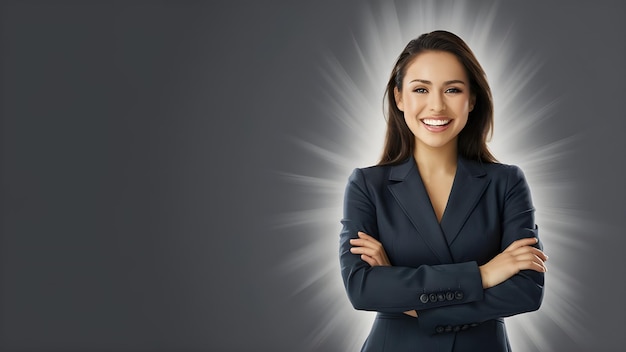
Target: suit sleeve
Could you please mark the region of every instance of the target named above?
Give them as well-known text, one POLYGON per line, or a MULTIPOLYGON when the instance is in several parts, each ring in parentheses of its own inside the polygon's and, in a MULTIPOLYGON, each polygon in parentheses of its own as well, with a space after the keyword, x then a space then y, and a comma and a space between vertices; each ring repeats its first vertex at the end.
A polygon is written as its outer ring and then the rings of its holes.
POLYGON ((357 255, 351 253, 349 239, 358 238, 357 231, 363 231, 378 239, 378 228, 376 222, 376 203, 369 194, 362 170, 356 169, 352 174, 347 185, 344 202, 343 228, 340 235, 340 261, 342 277, 349 299, 356 309, 382 312, 397 313, 424 307, 435 307, 481 301, 483 297, 483 289, 477 264, 473 262, 430 266, 425 265, 415 268, 393 266, 383 267, 379 266, 371 267, 357 255), (456 292, 441 292, 441 288, 456 287, 456 292), (437 299, 437 296, 446 294, 455 296, 451 299, 437 299))
MULTIPOLYGON (((524 270, 498 285, 485 290, 482 299, 465 304, 418 311, 420 327, 433 331, 441 332, 446 328, 448 332, 450 327, 465 326, 469 324, 478 324, 487 320, 511 316, 517 314, 536 310, 540 307, 543 297, 544 273, 528 270, 524 270)), ((507 184, 507 189, 502 214, 502 232, 501 252, 515 240, 527 237, 538 237, 538 232, 534 220, 534 212, 529 189, 523 174, 519 168, 511 166, 507 184)), ((538 242, 537 247, 542 249, 542 244, 538 242)))

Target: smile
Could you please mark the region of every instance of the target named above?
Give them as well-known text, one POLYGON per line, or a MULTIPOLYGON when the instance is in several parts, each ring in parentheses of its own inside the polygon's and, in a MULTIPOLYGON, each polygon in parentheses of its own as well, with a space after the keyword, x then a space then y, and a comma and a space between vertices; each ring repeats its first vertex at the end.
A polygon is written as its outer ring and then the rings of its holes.
POLYGON ((431 119, 428 118, 420 120, 426 125, 431 126, 444 126, 450 123, 451 120, 449 119, 431 119))

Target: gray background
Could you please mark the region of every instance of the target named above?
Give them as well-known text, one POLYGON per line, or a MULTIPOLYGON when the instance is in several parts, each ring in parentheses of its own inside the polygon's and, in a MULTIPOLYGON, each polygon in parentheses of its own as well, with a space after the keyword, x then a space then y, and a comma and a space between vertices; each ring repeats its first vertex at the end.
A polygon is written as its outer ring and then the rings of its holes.
MULTIPOLYGON (((0 4, 0 103, 1 109, 0 168, 0 351, 136 350, 269 351, 345 351, 351 337, 339 328, 313 340, 310 335, 329 323, 317 295, 325 285, 302 285, 322 264, 309 260, 300 270, 281 271, 290 253, 315 251, 316 236, 335 237, 337 233, 316 233, 314 226, 274 226, 282 213, 319 207, 321 197, 276 175, 281 171, 323 177, 327 165, 294 146, 290 139, 322 134, 331 139, 344 138, 320 107, 327 84, 319 74, 324 52, 331 51, 346 64, 353 55, 352 39, 366 26, 359 10, 363 2, 224 1, 206 2, 152 2, 5 1, 0 4)), ((622 222, 626 214, 624 176, 626 89, 626 10, 622 2, 524 1, 499 6, 496 26, 518 22, 515 48, 520 52, 535 51, 545 60, 537 76, 548 97, 560 97, 559 112, 530 132, 529 144, 546 144, 576 133, 578 143, 552 166, 576 191, 569 196, 574 212, 584 214, 571 235, 552 242, 566 258, 554 262, 571 279, 572 301, 586 336, 575 337, 558 316, 537 312, 544 351, 619 351, 626 343, 625 233, 622 222)), ((351 320, 334 317, 335 323, 349 325, 351 320)))

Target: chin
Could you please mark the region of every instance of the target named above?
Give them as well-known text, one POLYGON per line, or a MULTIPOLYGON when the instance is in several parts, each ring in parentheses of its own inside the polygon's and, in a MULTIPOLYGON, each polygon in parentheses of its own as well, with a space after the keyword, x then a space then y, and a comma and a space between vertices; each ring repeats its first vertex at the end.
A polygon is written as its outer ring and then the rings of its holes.
POLYGON ((416 146, 425 146, 425 147, 433 149, 446 148, 450 147, 451 144, 456 143, 456 138, 452 139, 448 139, 444 140, 438 139, 421 139, 416 142, 416 146))

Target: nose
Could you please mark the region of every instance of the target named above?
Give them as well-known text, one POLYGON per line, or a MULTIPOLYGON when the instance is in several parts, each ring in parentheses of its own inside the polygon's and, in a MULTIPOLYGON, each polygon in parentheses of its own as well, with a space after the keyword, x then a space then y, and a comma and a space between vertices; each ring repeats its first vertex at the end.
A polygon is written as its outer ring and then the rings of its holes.
POLYGON ((435 93, 434 94, 430 94, 430 99, 429 103, 430 107, 430 110, 434 112, 440 112, 445 110, 446 106, 445 107, 445 102, 441 94, 435 93))

